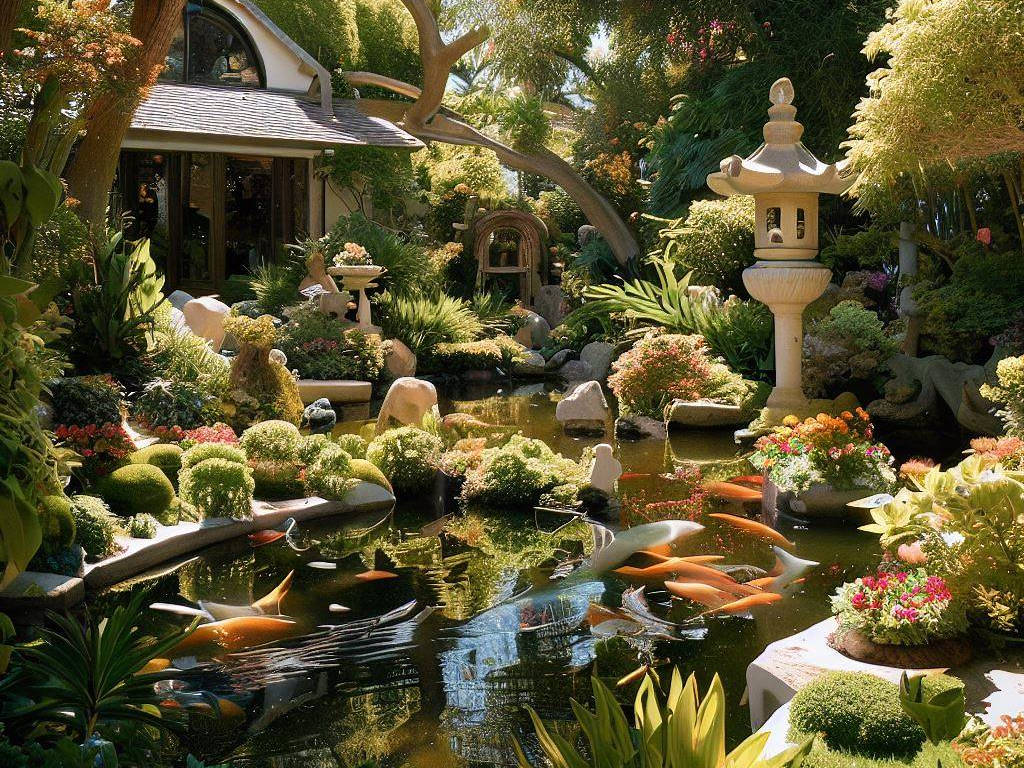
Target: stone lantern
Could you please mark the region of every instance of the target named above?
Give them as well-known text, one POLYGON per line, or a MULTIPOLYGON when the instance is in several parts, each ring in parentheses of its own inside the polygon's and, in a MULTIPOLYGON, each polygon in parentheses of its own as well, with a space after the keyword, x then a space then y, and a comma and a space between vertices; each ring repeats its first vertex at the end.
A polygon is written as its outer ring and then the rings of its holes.
POLYGON ((821 162, 800 141, 804 127, 795 120, 794 90, 789 78, 780 78, 770 88, 769 122, 763 128, 764 143, 746 159, 734 155, 722 161, 719 172, 708 175, 707 184, 714 191, 725 196, 744 194, 753 196, 755 203, 755 264, 743 272, 744 283, 751 296, 767 305, 774 315, 775 328, 776 384, 767 402, 769 408, 799 410, 808 403, 802 392, 801 371, 803 333, 802 314, 807 305, 822 295, 831 278, 831 271, 814 260, 818 252, 818 195, 822 193, 841 194, 852 184, 853 179, 842 178, 842 167, 821 162))

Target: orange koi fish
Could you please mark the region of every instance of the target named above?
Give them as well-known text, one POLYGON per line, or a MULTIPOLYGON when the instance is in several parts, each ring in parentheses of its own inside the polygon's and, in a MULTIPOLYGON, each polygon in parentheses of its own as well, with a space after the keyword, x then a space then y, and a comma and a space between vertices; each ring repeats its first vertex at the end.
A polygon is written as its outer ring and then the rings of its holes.
POLYGON ((216 645, 220 650, 229 652, 251 647, 287 637, 298 631, 298 625, 295 621, 265 616, 244 616, 230 618, 201 625, 175 647, 171 653, 172 657, 194 655, 195 651, 216 645))
POLYGON ((698 582, 683 582, 667 581, 663 584, 672 595, 699 603, 709 608, 718 608, 728 604, 734 600, 734 596, 724 591, 707 584, 698 582))
POLYGON ((745 502, 760 502, 762 498, 762 492, 745 486, 729 482, 712 482, 704 485, 705 490, 709 493, 723 500, 744 503, 745 502))
POLYGON ((782 596, 775 593, 764 592, 762 593, 748 596, 722 606, 708 610, 700 615, 707 615, 717 613, 737 614, 746 612, 752 608, 771 604, 781 600, 782 596))
POLYGON ((763 590, 767 589, 776 581, 776 577, 772 576, 766 576, 766 577, 755 579, 744 583, 748 586, 763 590))
POLYGON ((627 566, 620 567, 614 571, 624 577, 640 580, 661 580, 665 575, 674 574, 693 580, 700 581, 717 586, 722 585, 732 586, 738 584, 730 576, 716 569, 698 563, 688 562, 680 558, 673 558, 645 568, 638 568, 627 566))
POLYGON ((649 667, 646 663, 618 680, 615 687, 624 687, 635 681, 643 678, 647 674, 649 667))
POLYGON ((392 572, 380 570, 370 570, 365 572, 355 575, 356 579, 367 582, 385 579, 397 578, 398 574, 392 572))
POLYGON ((139 670, 136 674, 139 675, 149 674, 161 672, 167 669, 171 666, 170 660, 165 658, 154 658, 147 662, 144 667, 139 670))
POLYGON ((281 614, 281 604, 289 592, 293 581, 294 571, 290 571, 279 585, 272 590, 263 597, 254 602, 251 606, 265 614, 281 614))
POLYGON ((725 513, 710 513, 709 516, 720 520, 747 533, 768 539, 782 546, 790 549, 795 547, 795 543, 790 541, 775 529, 754 520, 725 513))
POLYGON ((725 555, 695 555, 691 556, 686 556, 679 558, 686 562, 701 564, 706 563, 719 562, 725 559, 725 555))
POLYGON ((739 484, 746 484, 759 486, 763 486, 764 480, 763 475, 746 475, 744 476, 739 476, 731 478, 727 481, 728 483, 739 484))
POLYGON ((286 533, 271 529, 266 529, 249 534, 248 537, 251 547, 257 547, 267 545, 285 537, 286 533))

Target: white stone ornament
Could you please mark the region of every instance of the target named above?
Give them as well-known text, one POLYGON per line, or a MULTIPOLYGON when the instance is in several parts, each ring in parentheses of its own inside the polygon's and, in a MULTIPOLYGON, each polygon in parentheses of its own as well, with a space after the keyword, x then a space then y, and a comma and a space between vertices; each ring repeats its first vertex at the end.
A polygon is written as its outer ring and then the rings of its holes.
POLYGON ((622 474, 622 464, 614 457, 612 446, 608 444, 603 443, 596 446, 594 450, 594 459, 590 468, 589 485, 609 495, 613 494, 618 480, 622 474))

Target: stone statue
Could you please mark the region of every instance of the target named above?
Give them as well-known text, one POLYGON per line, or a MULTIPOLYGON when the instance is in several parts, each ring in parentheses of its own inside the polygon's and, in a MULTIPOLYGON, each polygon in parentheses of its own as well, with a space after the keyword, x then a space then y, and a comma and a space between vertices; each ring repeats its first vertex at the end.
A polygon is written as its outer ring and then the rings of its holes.
POLYGON ((616 483, 622 473, 622 464, 614 457, 612 446, 608 444, 603 443, 596 446, 594 450, 594 459, 591 465, 589 483, 593 487, 609 495, 615 492, 616 483))
POLYGON ((391 419, 408 426, 420 426, 426 413, 436 408, 438 402, 436 389, 433 384, 427 381, 411 377, 401 377, 392 383, 381 406, 374 434, 379 435, 386 431, 391 419))

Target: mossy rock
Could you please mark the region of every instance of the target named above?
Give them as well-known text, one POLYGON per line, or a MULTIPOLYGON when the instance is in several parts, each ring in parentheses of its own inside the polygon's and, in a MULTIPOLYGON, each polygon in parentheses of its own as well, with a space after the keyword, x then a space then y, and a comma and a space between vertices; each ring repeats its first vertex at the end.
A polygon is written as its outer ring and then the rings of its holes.
POLYGON ((43 498, 38 509, 39 522, 42 534, 42 549, 47 553, 55 553, 69 547, 75 542, 76 528, 72 510, 71 500, 64 495, 51 495, 43 498))
POLYGON ((112 510, 120 515, 127 517, 143 513, 159 516, 172 505, 175 499, 174 487, 161 469, 149 464, 132 464, 116 470, 101 480, 98 486, 99 493, 110 506, 112 510))
POLYGON ((181 468, 183 451, 178 445, 170 444, 153 444, 130 455, 131 464, 146 464, 155 466, 162 470, 172 483, 177 482, 177 475, 181 468))
POLYGON ((364 459, 352 458, 350 462, 351 476, 356 479, 375 484, 384 488, 389 492, 393 494, 393 488, 385 475, 380 469, 370 462, 364 459))
MULTIPOLYGON (((831 672, 823 675, 797 693, 790 706, 790 725, 794 731, 821 734, 828 747, 876 757, 912 755, 920 749, 926 738, 922 728, 900 707, 898 686, 892 682, 867 673, 855 672, 831 672)), ((933 695, 945 690, 963 686, 961 681, 946 675, 933 675, 925 679, 926 694, 933 695)))

